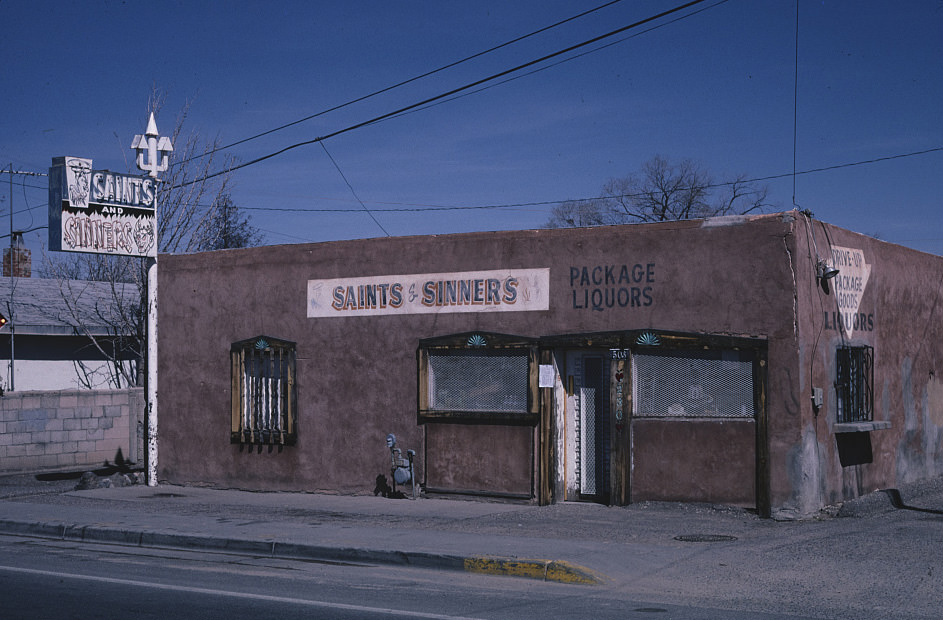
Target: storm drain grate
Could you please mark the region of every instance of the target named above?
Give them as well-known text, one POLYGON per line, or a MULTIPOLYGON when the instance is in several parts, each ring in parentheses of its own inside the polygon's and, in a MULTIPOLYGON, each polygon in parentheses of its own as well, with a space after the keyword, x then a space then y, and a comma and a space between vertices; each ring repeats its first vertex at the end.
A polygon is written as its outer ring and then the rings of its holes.
POLYGON ((686 542, 725 542, 737 540, 737 537, 728 535, 712 534, 691 534, 687 535, 679 535, 674 537, 675 540, 686 542))

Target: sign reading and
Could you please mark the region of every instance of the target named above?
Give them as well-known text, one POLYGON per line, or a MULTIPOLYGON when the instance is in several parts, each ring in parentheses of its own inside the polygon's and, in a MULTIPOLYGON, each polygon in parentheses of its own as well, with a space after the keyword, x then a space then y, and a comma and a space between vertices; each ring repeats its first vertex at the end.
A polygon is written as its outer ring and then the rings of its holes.
POLYGON ((49 242, 51 250, 148 257, 156 257, 156 218, 155 213, 156 183, 155 179, 92 169, 92 159, 74 157, 56 157, 49 171, 49 242))

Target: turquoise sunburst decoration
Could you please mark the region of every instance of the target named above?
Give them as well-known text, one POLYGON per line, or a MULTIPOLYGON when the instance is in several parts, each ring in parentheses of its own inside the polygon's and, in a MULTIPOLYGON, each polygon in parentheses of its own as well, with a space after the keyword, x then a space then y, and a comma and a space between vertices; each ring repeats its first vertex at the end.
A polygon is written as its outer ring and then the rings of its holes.
POLYGON ((468 347, 473 347, 478 348, 487 346, 487 340, 480 334, 475 334, 470 336, 466 342, 468 347))
POLYGON ((638 336, 636 340, 636 344, 643 346, 658 346, 661 344, 660 340, 656 334, 652 332, 644 332, 638 336))
POLYGON ((263 338, 259 338, 259 339, 254 345, 257 350, 263 351, 269 348, 269 342, 263 338))

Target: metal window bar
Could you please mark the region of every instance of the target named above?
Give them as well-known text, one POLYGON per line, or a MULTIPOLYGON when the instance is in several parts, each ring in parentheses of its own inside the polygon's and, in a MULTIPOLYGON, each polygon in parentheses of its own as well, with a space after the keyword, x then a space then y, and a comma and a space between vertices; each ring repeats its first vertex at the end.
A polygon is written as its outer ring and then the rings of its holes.
POLYGON ((836 365, 837 421, 841 423, 865 421, 873 421, 873 348, 869 346, 856 346, 854 347, 841 347, 837 350, 836 365))
POLYGON ((238 367, 238 391, 240 403, 238 428, 233 429, 242 443, 271 443, 284 444, 293 434, 293 412, 294 400, 292 394, 294 375, 294 352, 288 347, 271 345, 263 349, 248 345, 232 353, 238 359, 234 364, 234 369, 238 367))

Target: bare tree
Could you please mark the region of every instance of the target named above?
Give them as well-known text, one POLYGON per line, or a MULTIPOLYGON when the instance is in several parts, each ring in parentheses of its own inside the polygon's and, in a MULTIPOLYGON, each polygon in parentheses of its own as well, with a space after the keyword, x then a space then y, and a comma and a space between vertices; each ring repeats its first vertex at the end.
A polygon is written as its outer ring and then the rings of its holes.
POLYGON ((767 207, 768 190, 749 181, 742 175, 732 180, 716 183, 709 172, 689 159, 673 164, 663 157, 656 156, 644 164, 640 173, 608 180, 599 198, 565 202, 553 209, 546 227, 571 227, 690 219, 761 211, 767 207))
POLYGON ((214 203, 213 216, 209 226, 205 227, 205 235, 200 244, 200 250, 214 250, 258 246, 262 241, 262 236, 259 230, 250 223, 250 216, 242 212, 233 202, 229 194, 220 194, 214 203))
MULTIPOLYGON (((228 196, 231 175, 209 176, 217 170, 231 168, 232 158, 219 156, 220 138, 206 142, 198 132, 183 132, 192 102, 188 101, 177 115, 171 138, 174 148, 169 169, 161 176, 157 194, 158 246, 159 252, 168 253, 201 251, 212 247, 218 235, 214 227, 218 222, 218 216, 223 196, 228 196)), ((148 107, 148 115, 153 112, 156 117, 164 104, 164 94, 156 91, 151 95, 148 107)))
MULTIPOLYGON (((47 255, 39 272, 41 276, 59 279, 63 297, 78 328, 111 363, 109 367, 113 369, 112 383, 117 386, 142 384, 146 371, 145 349, 147 264, 144 258, 91 254, 69 254, 52 257, 47 255), (110 299, 101 300, 102 310, 95 318, 98 326, 105 324, 124 350, 130 349, 139 362, 134 364, 121 363, 114 354, 114 342, 96 336, 83 323, 83 316, 89 316, 79 306, 75 286, 81 286, 84 280, 110 283, 110 299)), ((158 250, 162 253, 177 253, 259 245, 263 236, 233 202, 229 193, 230 175, 210 176, 217 170, 231 167, 232 159, 220 156, 218 138, 208 142, 197 133, 183 131, 192 102, 187 102, 176 118, 171 138, 174 146, 169 169, 161 176, 156 199, 157 206, 158 250)), ((152 112, 157 116, 164 103, 164 93, 154 90, 148 102, 148 116, 152 112)))
POLYGON ((105 383, 117 388, 143 385, 146 323, 146 268, 143 258, 90 254, 46 255, 38 272, 40 277, 57 280, 64 313, 49 317, 73 325, 77 335, 85 337, 107 365, 100 365, 94 370, 79 361, 75 365, 78 379, 88 387, 105 383))
POLYGON ((552 228, 587 227, 605 225, 609 223, 605 206, 602 200, 592 199, 588 200, 572 200, 564 202, 554 208, 545 227, 552 228))

